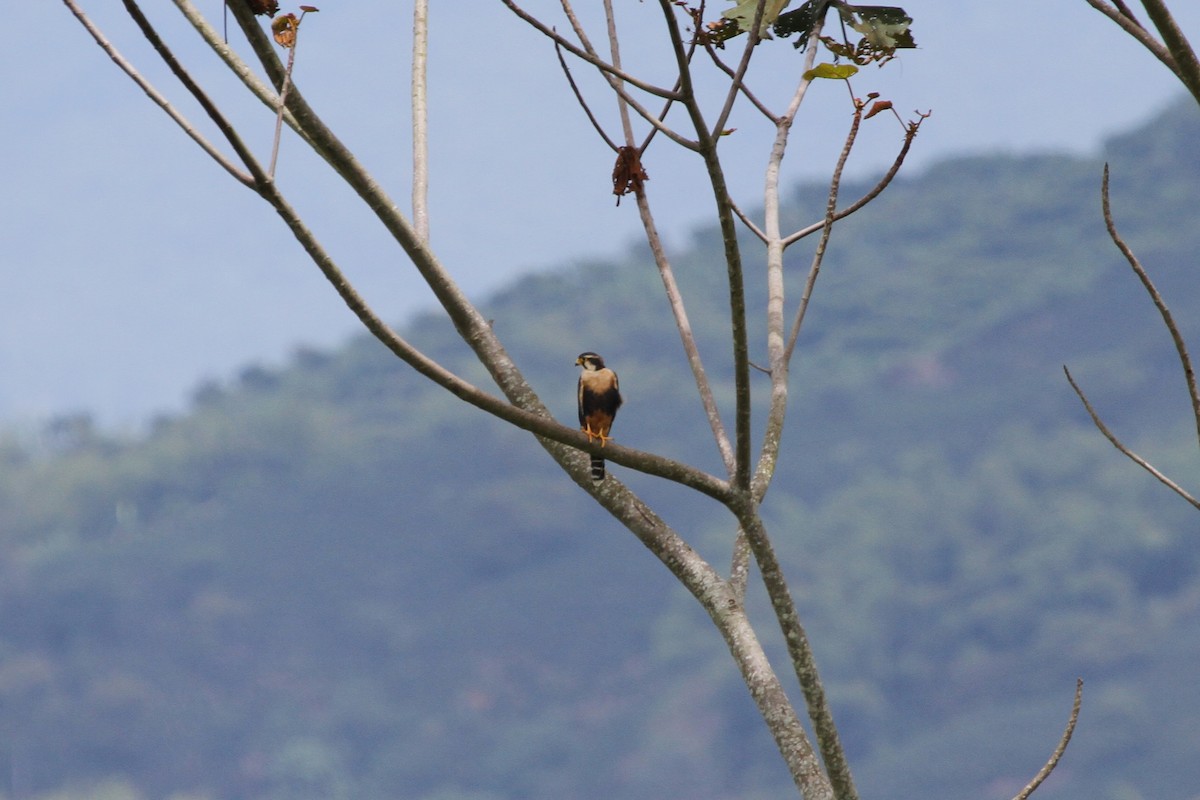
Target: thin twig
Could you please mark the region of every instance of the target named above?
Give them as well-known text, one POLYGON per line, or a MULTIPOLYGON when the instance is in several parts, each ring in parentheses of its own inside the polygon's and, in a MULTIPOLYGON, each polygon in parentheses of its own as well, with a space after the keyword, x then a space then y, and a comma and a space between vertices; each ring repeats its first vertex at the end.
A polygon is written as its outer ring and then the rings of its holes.
MULTIPOLYGON (((214 52, 260 101, 274 112, 277 105, 278 93, 259 78, 228 44, 227 35, 221 36, 195 7, 191 0, 172 0, 177 8, 184 16, 214 52)), ((311 146, 311 142, 297 123, 291 112, 285 110, 284 121, 311 146)))
POLYGON ((249 171, 253 181, 252 188, 261 194, 264 182, 269 182, 254 156, 237 131, 203 89, 194 81, 162 39, 134 0, 124 0, 124 5, 144 36, 175 76, 201 106, 249 171))
POLYGON ((1053 752, 1046 763, 1032 780, 1012 800, 1026 800, 1052 772, 1058 764, 1069 743, 1078 720, 1082 701, 1083 679, 1077 679, 1077 683, 1072 710, 1064 732, 1053 752))
POLYGON ((626 82, 645 92, 664 98, 679 98, 678 92, 661 88, 640 80, 606 62, 598 56, 578 47, 520 7, 512 0, 502 0, 505 6, 532 27, 559 44, 570 53, 591 64, 607 74, 626 82))
MULTIPOLYGON (((918 120, 908 125, 902 146, 888 171, 867 193, 849 206, 835 213, 833 220, 835 222, 853 214, 875 199, 890 183, 898 173, 903 164, 921 124, 931 113, 919 114, 918 120)), ((824 228, 827 221, 823 219, 795 232, 784 239, 785 247, 824 228)))
MULTIPOLYGON (((638 148, 640 153, 644 153, 661 128, 667 128, 665 120, 670 110, 676 101, 673 99, 667 99, 664 103, 663 108, 656 117, 659 121, 660 125, 652 125, 646 136, 638 148)), ((680 83, 677 82, 675 87, 677 91, 680 83)))
POLYGON ((276 117, 272 149, 268 169, 268 175, 273 181, 280 146, 283 117, 287 98, 291 85, 291 78, 294 66, 296 51, 298 44, 299 21, 295 20, 293 24, 293 37, 289 52, 282 88, 279 94, 277 102, 276 117))
POLYGON ((729 203, 734 212, 746 227, 758 238, 765 243, 769 240, 766 234, 731 198, 729 203))
POLYGON ((114 63, 141 88, 144 93, 160 108, 194 141, 225 170, 241 183, 247 186, 254 186, 254 181, 251 176, 239 168, 210 142, 146 79, 133 66, 116 48, 73 0, 64 0, 65 5, 114 63))
POLYGON ((754 50, 761 40, 761 33, 762 21, 768 0, 758 0, 751 28, 747 33, 747 40, 737 68, 731 76, 731 83, 723 106, 714 125, 712 132, 713 137, 720 136, 726 125, 733 108, 736 98, 744 86, 743 82, 751 60, 754 50))
POLYGON ((614 152, 618 151, 618 146, 607 134, 591 110, 575 81, 563 55, 561 46, 555 41, 555 48, 561 68, 578 102, 596 131, 599 135, 614 152))
MULTIPOLYGON (((628 93, 624 84, 629 83, 640 88, 639 82, 625 74, 618 63, 605 62, 596 51, 568 0, 560 0, 563 10, 582 46, 582 51, 572 45, 554 29, 548 29, 557 48, 565 49, 576 54, 582 52, 584 61, 595 64, 620 101, 635 110, 653 128, 639 152, 643 151, 655 132, 661 131, 679 145, 694 151, 698 148, 697 143, 682 136, 665 124, 666 111, 677 96, 679 89, 678 82, 668 98, 663 112, 657 115, 653 113, 628 93), (609 65, 611 69, 604 69, 601 64, 609 65)), ((506 0, 506 4, 521 16, 525 13, 506 0)), ((579 91, 575 88, 576 96, 591 116, 579 91)), ((600 125, 593 121, 598 130, 600 125)))
MULTIPOLYGON (((671 91, 673 96, 666 98, 662 111, 655 115, 632 98, 625 89, 624 80, 615 74, 601 70, 602 75, 617 96, 622 116, 623 128, 627 128, 628 106, 633 108, 652 126, 637 151, 643 154, 656 134, 661 131, 674 141, 690 150, 696 150, 696 143, 681 136, 665 123, 666 116, 678 96, 680 85, 678 79, 671 91)), ((584 51, 594 59, 601 60, 569 0, 560 0, 560 4, 584 51)), ((558 57, 578 100, 596 129, 614 150, 618 149, 593 116, 567 69, 559 41, 555 40, 558 57)), ((611 39, 616 33, 611 13, 608 13, 608 34, 611 39)), ((622 68, 619 60, 614 59, 611 64, 619 72, 622 68)), ((627 146, 633 146, 632 139, 627 135, 627 146)))
MULTIPOLYGON (((769 120, 774 124, 778 124, 778 117, 761 101, 749 89, 743 82, 739 86, 741 93, 769 120)), ((706 43, 705 48, 715 66, 732 79, 736 78, 736 71, 723 61, 719 56, 715 47, 706 43)))
POLYGON ((1125 257, 1157 308, 1171 336, 1183 370, 1196 425, 1198 442, 1200 442, 1200 391, 1198 391, 1196 377, 1184 339, 1171 313, 1148 273, 1117 231, 1111 210, 1109 187, 1109 166, 1105 163, 1102 185, 1102 205, 1105 224, 1109 234, 1116 246, 1125 257))
MULTIPOLYGON (((644 153, 658 132, 659 128, 655 126, 648 131, 646 136, 638 150, 644 153)), ((667 98, 658 118, 665 128, 665 119, 677 98, 667 98)), ((698 45, 695 39, 689 45, 686 60, 690 66, 698 45)), ((677 95, 680 91, 682 84, 682 76, 676 80, 673 90, 677 95)), ((699 6, 699 12, 702 16, 705 4, 702 0, 699 6)))
POLYGON ((1071 375, 1068 368, 1064 365, 1063 369, 1069 383, 1083 404, 1094 424, 1097 428, 1113 446, 1169 488, 1195 507, 1200 510, 1200 500, 1198 500, 1143 458, 1126 447, 1109 429, 1100 417, 1071 375))
POLYGON ((826 218, 822 230, 822 236, 814 253, 802 295, 785 350, 783 361, 790 362, 823 260, 832 231, 833 224, 836 216, 836 203, 843 171, 856 138, 862 120, 863 108, 862 103, 856 103, 851 127, 848 133, 831 179, 827 202, 826 218))
MULTIPOLYGON (((665 100, 662 110, 657 117, 663 127, 666 127, 665 120, 671 108, 678 98, 682 85, 682 76, 676 80, 672 90, 675 96, 665 100)), ((639 148, 639 152, 644 153, 659 131, 659 126, 652 126, 639 148)), ((689 45, 687 53, 687 64, 691 64, 695 51, 698 45, 696 38, 689 45)), ((701 0, 696 13, 702 18, 705 7, 705 0, 701 0)))

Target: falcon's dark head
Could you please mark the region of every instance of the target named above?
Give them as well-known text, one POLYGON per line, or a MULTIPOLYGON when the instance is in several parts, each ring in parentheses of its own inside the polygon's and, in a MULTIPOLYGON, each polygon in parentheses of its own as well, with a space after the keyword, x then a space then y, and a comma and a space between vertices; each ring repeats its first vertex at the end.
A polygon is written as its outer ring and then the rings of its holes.
POLYGON ((576 365, 582 366, 585 370, 592 371, 600 370, 605 368, 605 364, 603 358, 597 354, 589 351, 579 355, 576 360, 576 365))

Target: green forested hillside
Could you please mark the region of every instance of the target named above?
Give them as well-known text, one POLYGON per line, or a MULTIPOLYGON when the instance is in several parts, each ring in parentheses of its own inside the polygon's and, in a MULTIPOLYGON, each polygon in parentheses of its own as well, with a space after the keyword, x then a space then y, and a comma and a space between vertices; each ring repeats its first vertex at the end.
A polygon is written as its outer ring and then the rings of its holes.
MULTIPOLYGON (((716 633, 658 563, 560 475, 529 436, 507 429, 421 382, 371 340, 359 339, 334 352, 302 351, 284 368, 250 367, 229 383, 199 388, 192 411, 131 440, 94 430, 83 417, 52 422, 36 442, 13 433, 0 444, 0 797, 21 798, 548 800, 747 800, 790 796, 790 782, 716 633)), ((1100 158, 990 156, 956 159, 900 181, 872 206, 837 229, 793 373, 796 400, 768 513, 842 724, 864 798, 1011 797, 1041 765, 1063 729, 1076 676, 1086 679, 1084 713, 1067 757, 1039 798, 1186 800, 1199 795, 1200 517, 1111 448, 1093 429, 1060 372, 1066 362, 1114 427, 1183 482, 1195 485, 1196 445, 1177 361, 1153 308, 1104 234, 1099 212, 1100 158)), ((487 302, 487 315, 558 417, 572 421, 576 353, 595 348, 620 371, 627 402, 615 431, 621 441, 719 469, 652 263, 636 247, 615 263, 589 263, 522 280, 487 302)), ((1200 341, 1195 253, 1200 251, 1200 124, 1194 106, 1182 105, 1108 145, 1115 214, 1195 341, 1200 341)), ((717 384, 728 395, 724 273, 714 232, 701 229, 677 256, 680 282, 717 384)), ((655 481, 613 466, 717 565, 727 564, 731 520, 655 481)), ((443 321, 422 316, 404 326, 409 338, 475 381, 487 379, 443 321)), ((825 189, 797 188, 797 221, 816 217, 825 189)), ((796 247, 793 279, 800 281, 809 256, 796 247)))

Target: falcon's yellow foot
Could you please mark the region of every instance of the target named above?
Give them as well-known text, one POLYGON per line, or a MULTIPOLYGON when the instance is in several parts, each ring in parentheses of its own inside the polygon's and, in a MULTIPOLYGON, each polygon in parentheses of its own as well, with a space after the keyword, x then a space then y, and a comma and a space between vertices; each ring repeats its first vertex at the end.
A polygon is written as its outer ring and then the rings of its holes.
POLYGON ((607 441, 611 440, 612 437, 604 433, 597 430, 592 430, 587 424, 580 428, 588 437, 589 442, 599 439, 602 447, 606 445, 607 441))

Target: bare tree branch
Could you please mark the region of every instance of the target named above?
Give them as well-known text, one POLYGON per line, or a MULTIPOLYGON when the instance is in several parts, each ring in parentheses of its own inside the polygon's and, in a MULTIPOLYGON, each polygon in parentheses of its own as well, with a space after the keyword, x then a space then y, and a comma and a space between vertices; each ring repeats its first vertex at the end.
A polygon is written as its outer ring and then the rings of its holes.
MULTIPOLYGON (((764 230, 766 246, 767 286, 767 345, 771 391, 770 404, 753 482, 754 496, 761 502, 775 472, 787 408, 789 375, 784 334, 785 285, 783 256, 785 246, 781 233, 780 176, 793 122, 812 82, 812 77, 802 77, 795 90, 785 113, 777 118, 775 135, 764 178, 764 230)), ((810 34, 801 75, 808 76, 815 62, 822 24, 819 20, 810 34)), ((856 109, 856 120, 861 113, 856 109)))
MULTIPOLYGON (((755 107, 761 113, 774 124, 778 124, 778 117, 742 82, 740 86, 740 91, 755 107)), ((711 44, 706 44, 705 49, 716 67, 732 79, 736 78, 737 72, 724 62, 711 44)))
POLYGON ((1199 104, 1200 102, 1200 63, 1190 43, 1174 19, 1165 3, 1160 0, 1142 0, 1143 5, 1162 38, 1162 42, 1173 57, 1176 66, 1175 73, 1199 104))
POLYGON ((737 217, 750 232, 763 242, 766 243, 768 237, 764 231, 741 209, 739 205, 731 199, 729 201, 730 206, 737 217))
POLYGON ((581 49, 517 5, 513 0, 500 0, 515 14, 529 25, 560 45, 569 52, 601 70, 650 94, 669 99, 679 99, 678 93, 646 83, 616 68, 594 54, 581 49))
MULTIPOLYGON (((873 200, 888 186, 903 164, 921 124, 930 114, 919 114, 917 120, 908 124, 902 146, 889 169, 873 188, 855 202, 834 214, 833 221, 835 222, 853 214, 873 200)), ((795 232, 784 239, 785 247, 824 228, 827 221, 823 219, 795 232)))
POLYGON ((1133 22, 1139 27, 1143 27, 1132 11, 1123 0, 1113 0, 1113 4, 1119 10, 1121 14, 1133 22))
MULTIPOLYGON (((724 130, 738 95, 744 87, 744 79, 749 66, 755 49, 761 40, 761 33, 762 21, 768 0, 758 0, 751 27, 747 34, 747 39, 738 66, 731 76, 731 81, 724 104, 719 114, 711 132, 714 137, 719 137, 724 130)), ((720 64, 721 59, 713 59, 720 64)))
POLYGON ((413 222, 416 233, 427 242, 430 236, 428 197, 429 163, 428 134, 427 74, 428 58, 428 0, 414 0, 412 68, 411 73, 412 147, 413 174, 412 181, 412 196, 413 222))
MULTIPOLYGON (((191 0, 172 0, 177 8, 201 36, 205 43, 225 62, 227 66, 260 101, 274 112, 278 105, 278 95, 276 91, 261 80, 215 29, 196 9, 191 0)), ((303 139, 305 135, 299 128, 290 112, 284 109, 284 121, 303 139)))
MULTIPOLYGON (((655 132, 662 132, 679 145, 693 151, 697 149, 697 143, 684 137, 665 124, 666 110, 656 116, 626 91, 624 84, 627 79, 619 64, 611 64, 614 70, 599 70, 621 102, 634 109, 653 129, 640 150, 644 150, 655 132)), ((575 14, 569 0, 560 0, 565 14, 581 44, 589 62, 596 64, 607 63, 603 61, 591 43, 586 31, 575 14)), ((575 52, 574 48, 565 44, 567 40, 551 29, 556 48, 575 52)), ((675 98, 675 96, 667 97, 667 110, 675 98)), ((582 97, 571 81, 577 97, 582 97)), ((512 9, 518 10, 506 0, 512 9)), ((677 85, 673 92, 679 92, 677 85)), ((609 140, 605 134, 604 139, 609 140)))
POLYGON ((1069 383, 1082 402, 1095 425, 1113 446, 1169 488, 1195 507, 1200 510, 1200 501, 1194 497, 1143 458, 1126 447, 1109 429, 1097 413, 1069 372, 1068 368, 1064 365, 1063 369, 1069 383))
POLYGON ((727 201, 729 193, 717 152, 715 140, 706 124, 695 95, 690 65, 671 0, 660 0, 679 74, 682 99, 697 134, 700 149, 713 193, 723 241, 728 280, 735 383, 735 470, 734 482, 736 490, 748 490, 750 486, 751 421, 748 341, 747 337, 745 293, 741 258, 734 217, 727 201))
POLYGON ((781 567, 757 509, 757 504, 752 502, 736 506, 739 522, 758 566, 774 612, 784 638, 793 668, 805 699, 808 713, 834 796, 838 800, 857 800, 857 792, 815 661, 811 646, 801 622, 781 567))
POLYGON ((1197 430, 1197 439, 1200 444, 1200 392, 1197 387, 1196 377, 1185 342, 1173 316, 1149 275, 1130 248, 1119 234, 1112 216, 1109 191, 1109 166, 1105 163, 1102 185, 1102 207, 1106 228, 1115 245, 1123 254, 1157 308, 1172 339, 1183 370, 1197 430))
POLYGON ((146 95, 161 109, 218 164, 243 185, 253 186, 254 181, 251 176, 239 168, 210 142, 145 78, 134 67, 116 48, 73 0, 64 0, 64 4, 116 65, 141 88, 146 95))
POLYGON ((694 380, 721 458, 731 480, 736 470, 735 455, 714 397, 683 300, 682 295, 676 282, 672 266, 658 233, 645 192, 640 190, 635 196, 649 245, 661 278, 694 380))
POLYGON ((1183 80, 1179 66, 1174 58, 1165 46, 1151 35, 1128 11, 1122 2, 1119 7, 1110 4, 1104 0, 1084 0, 1092 7, 1109 18, 1124 31, 1141 44, 1179 78, 1183 80))
MULTIPOLYGON (((672 90, 675 96, 665 100, 662 110, 657 117, 664 126, 667 115, 679 96, 682 83, 682 76, 676 80, 672 90)), ((659 126, 654 126, 649 130, 638 151, 644 153, 659 131, 659 126)), ((687 54, 687 60, 690 65, 698 43, 694 40, 689 46, 687 54)), ((700 0, 699 6, 696 13, 702 16, 705 5, 705 0, 700 0)))
POLYGON ((822 772, 811 744, 779 680, 764 653, 753 628, 746 619, 741 602, 727 588, 722 598, 728 605, 723 615, 732 617, 736 625, 718 622, 718 626, 737 662, 745 684, 751 689, 751 696, 771 732, 779 750, 804 800, 828 800, 834 796, 828 779, 822 772))
POLYGON ((1073 705, 1065 730, 1057 745, 1046 763, 1032 780, 1012 800, 1027 800, 1032 794, 1052 772, 1058 764, 1069 743, 1076 725, 1081 708, 1083 683, 1083 679, 1077 679, 1077 683, 1073 705))
POLYGON ((555 41, 555 50, 562 70, 579 104, 598 134, 615 153, 619 147, 606 133, 593 113, 575 82, 563 55, 561 46, 555 41))
POLYGON ((822 236, 814 253, 800 302, 793 323, 783 358, 785 364, 789 363, 802 325, 823 260, 831 234, 833 223, 836 217, 836 204, 842 174, 862 120, 862 104, 856 102, 851 128, 844 143, 830 183, 825 222, 822 227, 822 236))
MULTIPOLYGON (((646 545, 690 591, 707 610, 726 642, 753 698, 794 775, 804 775, 804 797, 819 800, 828 796, 827 785, 819 771, 806 735, 738 600, 729 593, 727 585, 684 541, 635 496, 613 479, 597 488, 590 479, 589 463, 579 452, 596 449, 581 432, 555 424, 532 393, 518 399, 525 403, 521 408, 482 392, 433 362, 398 336, 367 306, 260 166, 246 153, 247 160, 255 179, 255 189, 276 209, 302 246, 349 306, 373 334, 414 369, 466 401, 534 433, 576 483, 588 491, 646 545)), ((410 237, 404 244, 417 250, 415 261, 423 260, 425 269, 436 272, 440 267, 410 237)), ((622 464, 625 449, 612 443, 603 452, 607 458, 622 464)), ((727 500, 728 485, 713 479, 714 499, 727 500)), ((336 150, 335 142, 326 141, 319 130, 309 129, 319 146, 336 150)), ((353 174, 352 165, 334 159, 340 170, 353 174)), ((301 114, 299 120, 315 127, 319 121, 301 114)), ((404 222, 398 213, 387 221, 393 227, 404 222)), ((510 376, 509 391, 516 393, 511 386, 520 375, 510 376)), ((239 19, 240 23, 253 25, 253 20, 239 19)))
POLYGON ((267 174, 273 180, 275 175, 277 160, 280 148, 284 112, 289 91, 292 85, 292 77, 299 40, 300 21, 306 12, 302 12, 300 18, 294 19, 292 23, 292 34, 291 43, 288 48, 288 58, 283 80, 283 84, 276 102, 276 118, 272 148, 268 165, 267 174))

